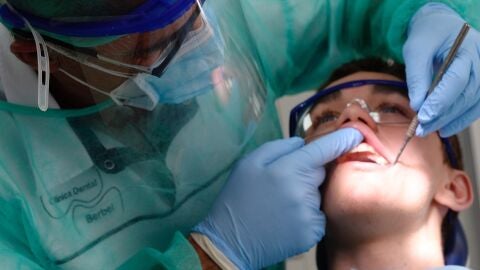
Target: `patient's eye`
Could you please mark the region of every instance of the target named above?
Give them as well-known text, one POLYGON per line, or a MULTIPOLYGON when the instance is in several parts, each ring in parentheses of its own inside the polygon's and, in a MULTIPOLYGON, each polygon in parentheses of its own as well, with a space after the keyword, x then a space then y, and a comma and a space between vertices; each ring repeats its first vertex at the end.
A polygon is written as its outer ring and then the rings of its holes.
POLYGON ((383 103, 379 106, 377 107, 377 111, 379 112, 397 114, 401 114, 406 116, 407 114, 406 110, 401 105, 388 103, 383 103))
POLYGON ((325 126, 333 123, 337 120, 340 114, 340 113, 332 111, 328 110, 330 111, 325 111, 321 113, 321 114, 314 117, 313 122, 313 128, 325 126))
POLYGON ((411 118, 411 114, 408 109, 407 109, 403 106, 398 104, 388 103, 381 103, 376 109, 377 112, 381 114, 383 119, 387 118, 393 121, 402 121, 411 118))

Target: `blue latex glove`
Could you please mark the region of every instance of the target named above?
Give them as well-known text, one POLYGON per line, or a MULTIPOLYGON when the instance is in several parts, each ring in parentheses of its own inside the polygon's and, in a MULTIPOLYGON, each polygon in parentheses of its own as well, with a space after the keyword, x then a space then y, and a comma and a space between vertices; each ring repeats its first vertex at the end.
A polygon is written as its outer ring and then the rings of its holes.
POLYGON ((305 252, 321 240, 325 231, 325 216, 320 210, 320 195, 318 188, 323 182, 325 175, 324 165, 363 141, 363 136, 356 129, 346 128, 320 138, 305 146, 301 138, 294 138, 267 143, 240 161, 237 165, 206 219, 192 230, 206 235, 221 252, 240 269, 258 269, 281 261, 294 255, 305 252))
POLYGON ((427 99, 425 100, 426 93, 432 82, 434 73, 446 57, 454 41, 465 21, 451 9, 444 4, 436 3, 429 3, 422 7, 411 20, 408 37, 403 49, 403 54, 405 61, 411 107, 417 112, 420 124, 415 132, 420 136, 424 136, 439 129, 441 137, 447 137, 459 132, 468 126, 480 116, 480 33, 471 27, 455 58, 440 82, 427 99))

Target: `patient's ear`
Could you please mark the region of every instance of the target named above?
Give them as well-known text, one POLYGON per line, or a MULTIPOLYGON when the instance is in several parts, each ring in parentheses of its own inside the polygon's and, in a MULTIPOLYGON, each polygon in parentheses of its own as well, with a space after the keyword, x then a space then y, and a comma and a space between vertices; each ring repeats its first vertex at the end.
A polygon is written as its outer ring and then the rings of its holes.
POLYGON ((434 198, 438 203, 447 207, 452 210, 459 212, 467 208, 472 204, 473 200, 473 194, 472 185, 469 176, 465 172, 460 170, 452 169, 449 173, 449 178, 440 185, 434 198))

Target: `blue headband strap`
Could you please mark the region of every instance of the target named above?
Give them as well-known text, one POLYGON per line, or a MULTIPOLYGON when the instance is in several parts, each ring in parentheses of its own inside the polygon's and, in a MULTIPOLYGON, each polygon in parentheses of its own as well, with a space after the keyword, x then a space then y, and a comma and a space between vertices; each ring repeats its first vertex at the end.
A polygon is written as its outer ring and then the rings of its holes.
MULTIPOLYGON (((175 1, 169 0, 148 0, 143 4, 128 15, 121 15, 112 20, 104 21, 76 22, 66 22, 43 18, 21 11, 16 11, 29 21, 34 28, 61 35, 76 37, 96 37, 115 36, 143 32, 147 32, 162 28, 172 23, 182 16, 196 1, 194 0, 179 0, 175 1)), ((14 28, 24 28, 24 22, 6 5, 0 6, 0 19, 14 28)))

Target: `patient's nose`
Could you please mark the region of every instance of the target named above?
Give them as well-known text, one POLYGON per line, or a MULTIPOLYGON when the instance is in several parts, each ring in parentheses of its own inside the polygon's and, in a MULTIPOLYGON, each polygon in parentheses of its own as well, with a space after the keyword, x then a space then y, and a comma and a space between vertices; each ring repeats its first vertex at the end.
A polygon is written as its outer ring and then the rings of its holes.
POLYGON ((377 124, 374 120, 370 114, 370 111, 367 105, 359 101, 363 100, 354 100, 348 104, 340 116, 337 120, 337 126, 339 127, 351 121, 356 121, 361 122, 365 124, 370 127, 373 131, 377 131, 377 124))

